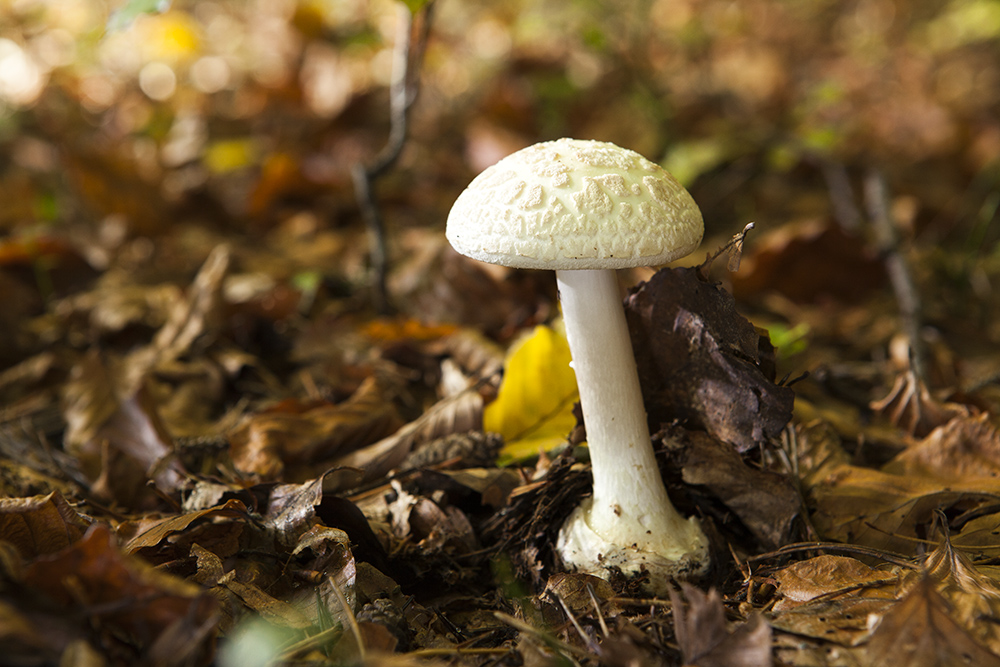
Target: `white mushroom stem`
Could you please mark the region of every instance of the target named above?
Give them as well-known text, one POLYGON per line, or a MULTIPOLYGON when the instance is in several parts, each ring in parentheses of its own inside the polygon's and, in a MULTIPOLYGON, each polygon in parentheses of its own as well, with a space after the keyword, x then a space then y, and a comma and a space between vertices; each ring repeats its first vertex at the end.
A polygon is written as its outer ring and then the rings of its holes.
POLYGON ((605 570, 612 565, 632 574, 645 570, 650 576, 650 590, 664 593, 671 577, 694 576, 707 565, 707 542, 695 519, 684 519, 672 506, 661 478, 651 444, 639 382, 615 270, 564 270, 556 272, 565 326, 579 388, 594 479, 593 499, 580 505, 561 530, 558 548, 565 562, 585 572, 606 576, 605 570))

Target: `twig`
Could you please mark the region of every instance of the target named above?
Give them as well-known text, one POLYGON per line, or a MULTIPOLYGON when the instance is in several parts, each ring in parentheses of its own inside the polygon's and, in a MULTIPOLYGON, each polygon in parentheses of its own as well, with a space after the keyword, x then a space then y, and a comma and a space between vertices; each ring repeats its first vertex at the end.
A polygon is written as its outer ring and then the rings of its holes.
POLYGON ((347 624, 357 644, 360 659, 364 661, 366 654, 366 648, 364 644, 364 640, 356 617, 344 594, 336 581, 335 577, 331 575, 328 580, 342 610, 343 610, 347 620, 347 624))
POLYGON ((920 569, 909 558, 904 555, 859 545, 823 542, 811 542, 807 543, 798 543, 786 545, 774 551, 753 556, 746 559, 748 563, 758 563, 770 559, 808 551, 824 551, 850 553, 876 558, 880 560, 911 569, 920 569))
POLYGON ((594 609, 602 631, 602 635, 605 637, 609 637, 609 631, 599 604, 594 591, 590 583, 587 583, 586 588, 594 609))
POLYGON ((419 92, 419 78, 413 73, 419 71, 429 33, 433 4, 432 0, 423 9, 424 18, 415 49, 412 45, 413 14, 405 2, 397 2, 398 35, 394 48, 392 78, 390 86, 390 129, 387 143, 368 167, 361 163, 354 164, 351 170, 356 196, 362 211, 368 232, 372 279, 373 298, 377 311, 386 315, 390 309, 386 285, 388 266, 387 243, 383 219, 372 192, 374 182, 396 162, 403 149, 408 134, 408 112, 416 100, 419 92))
POLYGON ((886 269, 896 297, 902 321, 903 330, 909 339, 911 368, 918 379, 923 383, 927 382, 924 347, 921 335, 922 321, 922 309, 917 289, 907 262, 900 249, 900 240, 891 218, 889 196, 883 174, 878 169, 873 169, 866 175, 864 185, 865 199, 879 251, 884 258, 886 269))
POLYGON ((586 644, 589 650, 596 652, 597 648, 596 644, 591 637, 587 635, 561 596, 557 593, 552 593, 562 608, 567 617, 574 627, 582 641, 586 644))
POLYGON ((819 158, 819 165, 829 191, 834 217, 841 229, 848 233, 856 233, 861 225, 861 215, 854 201, 854 194, 846 168, 842 163, 827 159, 819 158))
POLYGON ((748 222, 741 231, 736 234, 724 245, 716 250, 715 254, 707 254, 704 262, 697 267, 698 273, 704 281, 708 282, 708 275, 714 260, 723 254, 728 252, 729 256, 727 267, 730 272, 738 272, 741 263, 743 246, 748 233, 755 228, 755 222, 748 222))
POLYGON ((579 664, 571 656, 587 657, 591 656, 588 652, 566 643, 547 633, 503 612, 495 611, 494 615, 497 619, 521 632, 532 636, 546 644, 549 648, 575 664, 579 664))

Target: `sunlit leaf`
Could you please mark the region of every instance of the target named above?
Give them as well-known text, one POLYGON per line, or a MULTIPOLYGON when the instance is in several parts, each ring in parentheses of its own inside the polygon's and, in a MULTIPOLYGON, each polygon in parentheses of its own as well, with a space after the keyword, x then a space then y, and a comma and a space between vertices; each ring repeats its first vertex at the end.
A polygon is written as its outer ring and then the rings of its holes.
POLYGON ((538 326, 530 336, 511 350, 505 364, 505 374, 497 399, 486 408, 484 415, 484 431, 501 433, 507 443, 501 453, 501 462, 507 463, 536 455, 541 451, 548 451, 564 443, 577 422, 571 410, 579 397, 574 373, 570 365, 571 355, 566 338, 549 327, 538 326))
POLYGON ((189 15, 178 11, 171 11, 153 16, 137 23, 136 28, 142 28, 143 48, 149 60, 154 60, 172 64, 188 59, 198 53, 200 46, 199 24, 189 15))
POLYGON ((238 170, 256 163, 257 157, 257 147, 252 139, 229 139, 217 141, 208 146, 203 159, 206 167, 215 174, 223 174, 238 170))
POLYGON ((162 13, 168 10, 170 6, 170 0, 127 0, 112 13, 107 25, 108 32, 120 31, 126 28, 140 15, 158 13, 162 13))
POLYGON ((670 152, 663 165, 681 184, 689 187, 699 176, 716 167, 727 157, 726 150, 721 139, 712 138, 703 140, 683 142, 675 146, 670 152))
POLYGON ((401 0, 404 5, 413 13, 415 14, 428 5, 431 0, 401 0))

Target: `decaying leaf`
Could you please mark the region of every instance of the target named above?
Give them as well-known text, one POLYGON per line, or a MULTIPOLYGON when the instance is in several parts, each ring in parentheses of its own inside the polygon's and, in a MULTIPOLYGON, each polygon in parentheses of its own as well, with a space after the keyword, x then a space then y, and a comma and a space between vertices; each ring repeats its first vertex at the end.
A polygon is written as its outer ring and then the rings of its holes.
MULTIPOLYGON (((900 464, 890 463, 885 468, 904 474, 895 474, 851 465, 833 429, 821 421, 796 428, 800 457, 800 473, 812 512, 813 525, 823 538, 862 545, 903 554, 917 554, 923 534, 928 535, 936 510, 970 512, 970 524, 964 543, 983 545, 984 530, 990 530, 990 521, 974 515, 980 508, 989 508, 1000 502, 1000 483, 995 477, 967 474, 960 477, 948 476, 946 484, 925 466, 921 475, 912 474, 921 466, 907 468, 907 453, 900 454, 900 464)), ((960 452, 964 446, 958 446, 969 433, 989 433, 989 426, 971 418, 958 418, 953 426, 943 427, 927 438, 928 454, 941 447, 941 442, 952 442, 955 451, 960 452), (972 419, 972 424, 958 425, 965 419, 972 419)), ((953 463, 968 471, 979 455, 955 454, 953 463)), ((989 452, 990 438, 982 438, 967 447, 974 452, 989 452)), ((941 457, 941 464, 946 473, 949 464, 941 457)))
POLYGON ((415 467, 443 461, 442 454, 467 455, 472 462, 485 451, 494 451, 494 456, 500 445, 499 438, 480 433, 482 421, 482 398, 473 387, 451 396, 446 396, 430 407, 419 417, 379 441, 337 458, 333 463, 339 467, 363 470, 362 476, 349 482, 356 484, 382 478, 392 470, 402 467, 415 467))
POLYGON ((774 384, 773 347, 736 309, 734 299, 720 287, 701 281, 696 269, 663 269, 633 291, 626 300, 626 311, 649 420, 655 425, 679 420, 683 423, 703 428, 717 438, 734 446, 742 452, 761 445, 778 434, 790 419, 794 394, 790 388, 774 384))
POLYGON ((765 549, 774 549, 789 542, 794 542, 801 536, 805 509, 798 491, 786 477, 775 472, 748 465, 734 449, 703 433, 690 432, 683 436, 667 436, 673 441, 683 440, 682 478, 685 483, 704 487, 733 513, 765 549))
POLYGON ((605 603, 606 600, 615 596, 615 592, 607 580, 583 573, 556 573, 548 579, 541 598, 552 600, 562 605, 572 614, 577 617, 595 617, 602 615, 607 618, 612 618, 621 613, 622 609, 617 603, 605 603))
POLYGON ((298 406, 286 404, 248 416, 229 436, 233 461, 240 470, 257 474, 263 479, 275 479, 287 466, 316 464, 322 461, 329 461, 350 451, 374 442, 397 429, 402 422, 393 403, 388 399, 384 388, 375 377, 369 377, 348 400, 336 405, 298 406))
POLYGON ((811 496, 816 508, 813 514, 813 524, 823 538, 868 546, 892 552, 907 554, 915 553, 920 543, 920 531, 930 525, 934 512, 939 509, 963 511, 1000 502, 1000 482, 993 480, 973 480, 950 484, 945 488, 935 479, 893 475, 855 466, 844 466, 811 489, 811 496))
POLYGON ((54 492, 44 496, 38 496, 30 498, 0 498, 0 539, 12 544, 24 559, 31 559, 39 555, 54 553, 77 541, 84 533, 90 525, 91 521, 77 513, 58 492, 54 492))
POLYGON ((123 393, 120 366, 113 366, 97 352, 86 355, 75 367, 65 388, 65 414, 68 425, 66 436, 67 449, 78 457, 83 471, 93 483, 93 490, 99 496, 131 507, 149 495, 146 484, 151 478, 162 492, 171 493, 182 482, 182 469, 178 462, 171 460, 173 449, 172 439, 161 421, 147 390, 140 381, 131 393, 123 393))
POLYGON ((885 272, 879 257, 860 237, 846 232, 832 221, 799 221, 761 237, 749 253, 744 253, 742 270, 731 277, 734 295, 739 299, 752 299, 770 291, 775 291, 794 301, 811 302, 832 298, 850 302, 859 300, 885 281, 885 272))
POLYGON ((911 475, 944 480, 972 480, 976 478, 1000 479, 1000 433, 990 420, 990 415, 984 413, 977 416, 957 416, 932 431, 921 441, 907 448, 883 468, 885 472, 906 476, 911 475))
POLYGON ((1000 667, 1000 658, 976 641, 965 628, 954 619, 952 607, 938 591, 934 579, 929 576, 922 576, 901 601, 884 615, 867 646, 867 655, 873 667, 895 667, 902 665, 917 667, 952 667, 956 665, 975 665, 979 667, 1000 667))
POLYGON ((675 618, 675 631, 686 665, 696 665, 700 667, 768 667, 773 664, 771 652, 771 628, 761 615, 755 614, 746 622, 737 625, 731 632, 727 626, 725 609, 720 595, 713 588, 707 594, 688 584, 682 582, 681 587, 688 604, 685 606, 676 592, 671 591, 671 600, 675 618))
POLYGON ((778 582, 781 599, 772 608, 776 611, 793 608, 820 597, 831 598, 848 594, 859 597, 888 599, 894 599, 895 590, 886 593, 881 587, 888 583, 893 584, 899 580, 899 573, 878 571, 854 558, 830 555, 822 555, 784 567, 771 575, 778 582))
MULTIPOLYGON (((933 579, 937 593, 947 602, 951 618, 965 629, 975 641, 1000 657, 1000 628, 992 620, 1000 617, 1000 582, 979 571, 968 556, 955 548, 950 540, 944 539, 928 556, 924 564, 926 577, 933 579)), ((917 577, 916 572, 911 579, 917 577)))
POLYGON ((77 609, 81 622, 88 623, 91 617, 99 618, 103 642, 121 643, 120 637, 126 637, 138 647, 150 647, 176 624, 189 617, 196 622, 188 625, 192 630, 192 637, 175 637, 175 659, 168 664, 182 664, 187 658, 211 647, 213 636, 201 634, 198 629, 204 624, 211 623, 216 612, 213 600, 197 586, 158 571, 140 559, 122 554, 117 548, 111 532, 103 524, 94 524, 82 538, 60 551, 38 557, 25 568, 24 585, 63 607, 77 609))
POLYGON ((532 335, 510 350, 505 365, 504 377, 496 400, 486 407, 484 414, 484 430, 501 434, 506 442, 501 456, 508 462, 532 457, 543 451, 548 451, 564 443, 576 424, 573 407, 579 398, 575 374, 570 366, 571 356, 565 337, 549 327, 540 326, 535 328, 532 335))
POLYGON ((777 594, 779 598, 768 613, 769 620, 775 629, 848 647, 858 646, 868 639, 872 623, 895 603, 902 574, 897 570, 876 570, 854 558, 828 555, 822 555, 783 567, 770 575, 778 584, 777 594))
POLYGON ((863 645, 870 637, 872 623, 878 619, 896 604, 895 599, 889 599, 845 596, 834 599, 817 598, 796 607, 768 614, 773 629, 795 634, 798 638, 807 637, 844 647, 855 647, 863 645))
POLYGON ((163 541, 187 530, 194 522, 207 519, 226 518, 247 518, 247 511, 243 503, 237 500, 230 500, 222 505, 198 511, 154 521, 147 525, 143 525, 140 531, 125 544, 122 550, 126 553, 132 553, 157 546, 163 541))

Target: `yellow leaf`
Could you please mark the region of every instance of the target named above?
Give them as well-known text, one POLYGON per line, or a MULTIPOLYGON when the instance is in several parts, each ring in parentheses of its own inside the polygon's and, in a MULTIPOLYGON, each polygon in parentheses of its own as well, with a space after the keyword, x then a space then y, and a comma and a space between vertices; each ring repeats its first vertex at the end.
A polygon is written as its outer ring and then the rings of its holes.
POLYGON ((252 139, 228 139, 214 142, 207 147, 203 160, 206 167, 215 174, 225 174, 254 164, 257 159, 257 148, 252 139))
POLYGON ((146 59, 160 61, 173 65, 191 60, 201 49, 200 26, 189 14, 177 11, 171 11, 163 14, 140 16, 136 22, 136 28, 139 32, 141 48, 146 59))
POLYGON ((484 414, 484 430, 501 434, 506 443, 500 455, 500 464, 522 460, 564 444, 576 422, 572 412, 573 405, 579 398, 575 375, 570 365, 571 356, 568 343, 563 335, 546 326, 538 326, 528 338, 511 349, 505 363, 504 377, 496 400, 486 407, 484 414))

